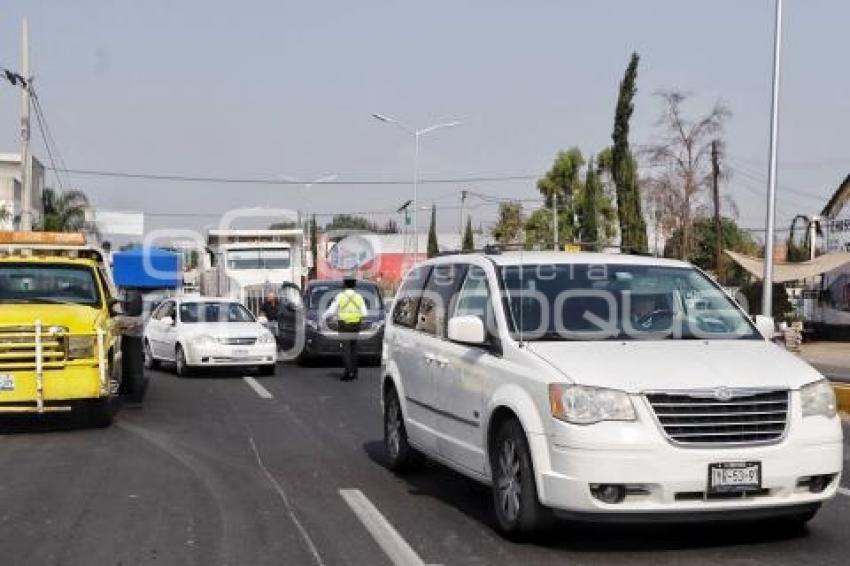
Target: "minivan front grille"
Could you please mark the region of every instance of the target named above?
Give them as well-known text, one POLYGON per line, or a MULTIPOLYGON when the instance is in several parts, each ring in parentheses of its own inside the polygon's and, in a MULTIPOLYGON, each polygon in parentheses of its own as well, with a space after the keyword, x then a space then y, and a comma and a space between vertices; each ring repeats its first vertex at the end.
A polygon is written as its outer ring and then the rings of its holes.
POLYGON ((788 422, 789 391, 785 390, 719 389, 713 390, 676 392, 647 392, 646 397, 666 436, 675 443, 695 446, 725 444, 761 444, 775 442, 783 436, 788 422))

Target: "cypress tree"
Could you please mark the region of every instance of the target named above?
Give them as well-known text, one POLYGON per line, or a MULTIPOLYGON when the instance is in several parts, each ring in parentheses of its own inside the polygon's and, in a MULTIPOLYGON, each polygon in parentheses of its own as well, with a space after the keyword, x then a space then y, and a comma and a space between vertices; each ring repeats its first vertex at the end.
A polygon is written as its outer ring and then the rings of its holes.
POLYGON ((602 187, 597 170, 592 155, 588 160, 583 196, 581 203, 579 218, 580 223, 579 230, 581 241, 591 243, 589 249, 596 251, 598 246, 596 245, 599 240, 599 199, 602 192, 602 187))
POLYGON ((473 251, 475 247, 474 243, 474 239, 471 221, 471 217, 468 216, 466 225, 463 236, 462 243, 462 251, 467 252, 473 251))
POLYGON ((427 257, 430 258, 437 256, 439 253, 439 247, 437 239, 436 224, 436 206, 432 204, 431 221, 428 234, 427 247, 427 257))
POLYGON ((626 249, 639 252, 648 252, 648 247, 645 221, 642 214, 636 163, 628 143, 629 122, 634 109, 633 100, 636 90, 636 81, 639 56, 635 51, 632 55, 620 86, 614 121, 611 173, 616 188, 617 204, 622 246, 626 249))

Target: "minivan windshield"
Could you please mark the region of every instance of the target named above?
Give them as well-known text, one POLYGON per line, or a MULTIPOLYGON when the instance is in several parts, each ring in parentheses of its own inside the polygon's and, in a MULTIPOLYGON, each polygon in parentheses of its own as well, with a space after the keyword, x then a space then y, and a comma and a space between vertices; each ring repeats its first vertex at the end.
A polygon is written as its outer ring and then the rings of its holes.
POLYGON ((513 333, 521 340, 587 340, 736 339, 758 339, 759 335, 753 325, 725 293, 697 269, 684 267, 608 264, 574 264, 544 265, 506 265, 501 270, 504 287, 506 314, 513 327, 513 333))
POLYGON ((0 266, 0 303, 69 303, 97 307, 101 304, 99 287, 93 271, 90 267, 65 265, 34 265, 30 263, 5 263, 0 266))

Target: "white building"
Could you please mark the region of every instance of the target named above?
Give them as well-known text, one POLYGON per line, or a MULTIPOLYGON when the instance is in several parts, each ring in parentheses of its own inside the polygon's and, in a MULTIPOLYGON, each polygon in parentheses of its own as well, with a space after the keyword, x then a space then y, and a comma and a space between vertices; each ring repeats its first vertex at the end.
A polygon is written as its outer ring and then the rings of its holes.
MULTIPOLYGON (((22 206, 21 157, 19 153, 0 153, 0 209, 6 210, 5 220, 0 220, 0 229, 14 229, 19 222, 22 206)), ((41 218, 43 212, 42 201, 42 194, 44 187, 45 171, 44 167, 38 159, 33 156, 31 161, 32 197, 31 204, 34 216, 34 222, 41 218)))

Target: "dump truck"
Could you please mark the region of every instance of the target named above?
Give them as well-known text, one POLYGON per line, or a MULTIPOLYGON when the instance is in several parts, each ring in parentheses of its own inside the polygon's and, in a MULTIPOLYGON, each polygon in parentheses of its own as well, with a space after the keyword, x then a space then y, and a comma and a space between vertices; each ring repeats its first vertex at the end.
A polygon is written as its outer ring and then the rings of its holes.
POLYGON ((279 230, 210 230, 207 239, 207 256, 208 266, 202 274, 200 287, 201 295, 226 298, 242 302, 253 314, 260 315, 259 308, 267 291, 279 293, 283 286, 302 288, 306 275, 303 231, 299 229, 283 229, 279 230))

